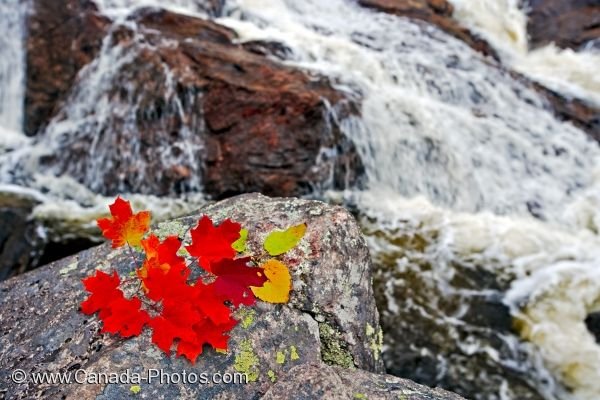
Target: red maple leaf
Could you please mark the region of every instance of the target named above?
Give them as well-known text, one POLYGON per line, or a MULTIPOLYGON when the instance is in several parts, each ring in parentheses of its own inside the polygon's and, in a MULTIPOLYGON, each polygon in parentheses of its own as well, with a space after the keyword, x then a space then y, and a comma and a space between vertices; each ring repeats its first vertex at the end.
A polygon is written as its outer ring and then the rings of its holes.
POLYGON ((171 300, 190 301, 195 295, 194 287, 187 283, 190 270, 186 267, 185 269, 179 270, 175 268, 171 268, 165 271, 159 268, 148 268, 146 277, 142 279, 146 292, 147 297, 154 301, 171 300))
POLYGON ((236 252, 231 246, 240 236, 241 225, 228 219, 224 220, 221 224, 215 227, 211 219, 207 216, 203 216, 196 227, 191 230, 192 244, 186 247, 190 255, 197 258, 202 268, 209 272, 212 272, 212 263, 227 258, 235 258, 236 252))
POLYGON ((160 315, 152 319, 150 325, 153 329, 152 341, 162 350, 169 355, 171 354, 171 349, 175 340, 191 343, 195 343, 200 346, 197 342, 197 335, 192 327, 206 318, 191 302, 182 303, 168 300, 162 303, 163 310, 160 315))
POLYGON ((97 224, 106 238, 112 240, 112 247, 115 248, 121 247, 127 243, 131 246, 135 247, 139 246, 144 234, 149 230, 151 216, 149 211, 144 211, 134 214, 129 202, 117 197, 114 203, 109 206, 112 218, 103 218, 97 220, 97 224))
POLYGON ((182 274, 187 268, 184 258, 178 255, 177 253, 181 246, 181 242, 177 236, 169 236, 161 243, 158 238, 153 234, 140 242, 146 254, 146 258, 142 266, 138 271, 138 276, 143 279, 147 277, 149 269, 154 268, 159 269, 165 272, 172 268, 182 274))
POLYGON ((217 291, 217 287, 213 284, 206 285, 202 281, 198 281, 195 286, 195 292, 194 301, 198 308, 215 324, 219 325, 229 321, 231 313, 231 309, 224 304, 227 298, 217 291))
POLYGON ((107 307, 111 300, 121 292, 118 288, 120 284, 120 278, 115 270, 112 275, 110 275, 98 270, 94 275, 84 279, 82 281, 87 291, 91 293, 87 299, 81 303, 81 310, 84 314, 89 315, 93 314, 107 307))
POLYGON ((136 297, 126 300, 121 291, 120 296, 116 296, 109 304, 108 307, 101 310, 99 316, 103 322, 103 327, 102 332, 106 332, 114 334, 118 334, 124 337, 136 336, 140 334, 146 324, 150 321, 150 317, 147 312, 141 309, 141 300, 136 297))
POLYGON ((149 321, 149 315, 143 310, 141 310, 141 302, 139 298, 126 299, 123 293, 118 287, 120 283, 120 279, 115 270, 111 276, 101 271, 96 271, 95 275, 83 280, 83 284, 90 295, 81 305, 81 309, 84 314, 89 315, 99 311, 99 317, 103 322, 103 332, 118 334, 124 337, 139 335, 144 327, 149 321))
POLYGON ((250 257, 245 258, 233 259, 224 259, 212 264, 212 273, 217 276, 214 284, 216 292, 230 301, 236 307, 242 304, 249 306, 254 304, 256 299, 252 291, 249 286, 261 287, 265 282, 266 278, 261 268, 253 267, 249 267, 250 257))
MULTIPOLYGON (((164 273, 158 270, 150 270, 148 276, 152 285, 159 285, 166 289, 161 292, 162 298, 162 309, 159 315, 150 322, 153 332, 152 341, 165 353, 170 354, 173 345, 177 340, 177 356, 184 356, 193 363, 202 352, 203 344, 208 343, 219 349, 227 349, 228 336, 224 335, 237 323, 231 316, 231 309, 224 304, 224 300, 214 292, 214 285, 206 285, 200 280, 193 285, 181 285, 178 276, 174 279, 180 283, 173 284, 169 276, 172 272, 164 273)), ((153 290, 151 285, 149 293, 159 293, 153 290)))

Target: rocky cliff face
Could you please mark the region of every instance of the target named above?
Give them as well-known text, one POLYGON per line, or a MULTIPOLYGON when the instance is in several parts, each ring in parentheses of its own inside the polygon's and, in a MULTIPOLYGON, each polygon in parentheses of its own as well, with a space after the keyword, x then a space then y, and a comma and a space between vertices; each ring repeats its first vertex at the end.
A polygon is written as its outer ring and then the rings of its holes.
MULTIPOLYGON (((266 398, 331 399, 335 398, 414 399, 460 399, 460 397, 440 390, 433 390, 398 378, 376 374, 383 370, 381 355, 381 331, 372 286, 371 263, 368 250, 353 217, 343 209, 318 202, 292 199, 270 199, 260 195, 245 195, 208 206, 192 216, 158 225, 158 234, 183 234, 203 213, 216 220, 232 218, 253 232, 260 232, 304 222, 308 225, 307 233, 297 248, 284 257, 293 274, 293 290, 290 303, 284 305, 260 304, 238 316, 243 321, 233 331, 228 355, 206 350, 194 366, 181 359, 170 358, 156 349, 146 334, 130 340, 121 340, 99 333, 100 326, 96 317, 87 317, 78 311, 79 303, 86 297, 80 280, 97 269, 108 271, 114 268, 122 275, 133 269, 130 254, 123 250, 113 250, 106 244, 0 284, 0 313, 0 394, 9 398, 42 398, 121 399, 131 394, 130 385, 118 384, 56 385, 35 384, 29 379, 23 385, 10 381, 11 372, 19 368, 27 373, 85 371, 89 374, 162 369, 167 373, 187 372, 212 373, 240 372, 248 375, 249 383, 245 385, 179 385, 141 384, 141 393, 152 398, 206 398, 233 399, 266 398)), ((252 250, 260 247, 263 238, 251 234, 248 245, 252 250)))

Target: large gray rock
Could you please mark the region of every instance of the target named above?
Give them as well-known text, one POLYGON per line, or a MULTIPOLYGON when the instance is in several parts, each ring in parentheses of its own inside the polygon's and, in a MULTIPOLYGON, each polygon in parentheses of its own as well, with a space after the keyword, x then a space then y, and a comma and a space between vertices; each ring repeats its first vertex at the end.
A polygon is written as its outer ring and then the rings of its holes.
POLYGON ((291 398, 298 400, 310 400, 314 399, 331 400, 345 399, 394 400, 420 400, 429 399, 452 400, 462 400, 462 396, 439 389, 431 389, 408 380, 389 375, 376 374, 361 370, 351 369, 344 369, 339 367, 324 365, 312 365, 304 364, 293 368, 263 396, 261 400, 271 400, 291 398))
POLYGON ((160 224, 154 231, 160 236, 171 234, 184 235, 189 240, 188 230, 203 213, 218 221, 231 217, 250 230, 249 249, 258 252, 268 231, 304 222, 308 224, 307 233, 298 246, 283 257, 293 273, 294 285, 290 302, 282 306, 259 302, 254 308, 243 309, 237 314, 241 322, 233 331, 228 355, 206 349, 194 366, 180 358, 168 357, 153 345, 148 331, 136 338, 125 340, 99 333, 100 323, 97 318, 83 315, 77 309, 86 295, 80 280, 98 269, 108 271, 114 268, 123 276, 133 269, 133 258, 123 249, 113 250, 107 245, 97 247, 0 284, 0 398, 76 398, 121 399, 132 394, 132 384, 36 384, 29 378, 24 384, 15 384, 9 377, 14 370, 21 369, 30 377, 35 372, 61 372, 91 376, 95 373, 146 373, 152 369, 161 369, 163 373, 246 373, 249 384, 160 384, 158 380, 141 383, 138 395, 144 398, 256 399, 266 394, 266 398, 343 398, 350 393, 376 398, 437 399, 459 399, 456 395, 429 389, 398 378, 376 374, 384 370, 380 356, 382 335, 374 300, 369 252, 354 219, 345 209, 314 201, 291 199, 272 199, 255 194, 241 196, 210 205, 192 216, 160 224), (311 387, 300 389, 302 381, 311 382, 311 387))
MULTIPOLYGON (((98 269, 108 271, 114 268, 123 276, 133 269, 133 260, 125 249, 113 250, 107 245, 99 246, 30 273, 1 283, 0 291, 0 398, 81 398, 121 399, 131 394, 131 385, 117 384, 56 385, 12 382, 9 374, 19 368, 29 374, 36 372, 73 372, 84 369, 88 373, 143 372, 152 369, 163 369, 165 373, 179 372, 214 373, 238 372, 247 373, 251 383, 243 385, 166 385, 142 383, 140 395, 151 399, 200 398, 257 398, 266 393, 275 382, 294 367, 305 364, 318 365, 324 362, 345 368, 381 372, 384 366, 380 357, 381 333, 373 295, 369 252, 353 218, 345 209, 314 201, 291 199, 272 199, 259 195, 244 195, 208 206, 192 216, 160 224, 157 228, 158 235, 183 234, 205 213, 218 221, 228 217, 241 223, 250 230, 249 248, 255 251, 259 249, 267 232, 303 222, 308 224, 307 233, 299 245, 283 257, 293 273, 294 287, 290 302, 284 306, 262 303, 241 313, 241 322, 233 331, 228 355, 206 350, 193 366, 183 359, 166 356, 150 342, 149 331, 136 338, 124 340, 108 335, 99 334, 100 322, 79 312, 79 304, 86 296, 80 280, 98 269)), ((423 399, 438 398, 424 395, 423 399)))

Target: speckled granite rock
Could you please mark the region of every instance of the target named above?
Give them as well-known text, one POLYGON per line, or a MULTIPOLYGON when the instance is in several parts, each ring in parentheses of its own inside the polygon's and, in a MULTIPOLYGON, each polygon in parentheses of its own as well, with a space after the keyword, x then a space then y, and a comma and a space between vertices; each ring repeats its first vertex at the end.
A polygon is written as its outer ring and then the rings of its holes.
POLYGON ((293 199, 272 199, 255 194, 240 196, 208 206, 193 216, 161 224, 157 228, 159 235, 181 234, 204 213, 219 221, 228 216, 250 229, 249 248, 258 249, 268 231, 306 221, 309 229, 298 247, 284 257, 294 276, 294 288, 290 304, 283 305, 260 304, 239 316, 243 322, 233 330, 229 354, 219 354, 206 349, 194 367, 181 358, 168 358, 150 343, 149 331, 137 338, 125 340, 99 334, 100 325, 96 317, 87 317, 78 311, 79 303, 86 297, 80 280, 98 268, 109 271, 114 266, 123 276, 133 269, 133 261, 125 249, 113 250, 107 245, 100 246, 0 284, 0 397, 25 399, 36 398, 121 399, 132 394, 130 384, 85 384, 55 385, 27 383, 18 385, 10 381, 10 372, 18 368, 27 372, 73 372, 82 369, 89 373, 141 372, 162 367, 166 373, 179 372, 213 373, 246 372, 252 382, 241 385, 166 385, 142 383, 138 396, 154 399, 201 398, 258 398, 269 390, 275 381, 296 365, 326 363, 379 372, 384 368, 379 354, 381 333, 372 290, 369 252, 352 216, 344 209, 313 201, 293 199))
POLYGON ((459 400, 464 399, 456 394, 439 389, 432 389, 415 383, 409 380, 403 379, 389 375, 376 374, 361 370, 351 370, 322 364, 318 365, 304 364, 293 368, 264 395, 261 400, 273 400, 289 398, 291 392, 295 400, 310 400, 314 399, 329 400, 348 399, 361 400, 428 400, 432 399, 447 400, 459 400))

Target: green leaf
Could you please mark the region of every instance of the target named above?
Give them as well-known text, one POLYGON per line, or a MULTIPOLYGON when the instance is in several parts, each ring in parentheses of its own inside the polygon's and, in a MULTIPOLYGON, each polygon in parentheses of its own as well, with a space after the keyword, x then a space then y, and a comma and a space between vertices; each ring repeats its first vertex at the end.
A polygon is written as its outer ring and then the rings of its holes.
POLYGON ((232 248, 238 252, 239 253, 243 253, 246 249, 246 243, 248 235, 248 230, 244 228, 243 227, 240 231, 240 238, 232 244, 232 248))
POLYGON ((291 227, 284 231, 275 231, 270 233, 265 240, 264 245, 265 250, 272 256, 276 256, 285 253, 295 247, 303 237, 306 231, 307 225, 304 223, 299 225, 291 227))

